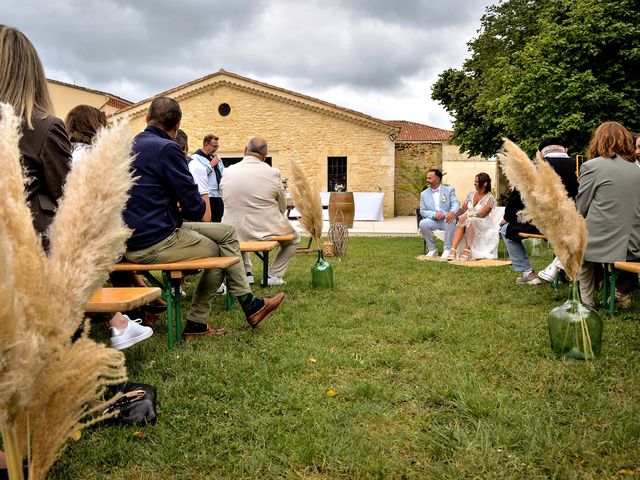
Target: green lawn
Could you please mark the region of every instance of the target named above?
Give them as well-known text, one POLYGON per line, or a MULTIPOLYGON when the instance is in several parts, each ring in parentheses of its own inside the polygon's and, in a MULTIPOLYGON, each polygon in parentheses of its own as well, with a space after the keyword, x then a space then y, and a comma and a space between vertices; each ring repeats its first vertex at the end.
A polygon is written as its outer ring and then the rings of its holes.
MULTIPOLYGON (((422 251, 422 242, 417 238, 350 238, 348 257, 334 263, 335 290, 311 290, 309 277, 314 255, 297 255, 286 276, 287 286, 269 289, 288 293, 282 308, 253 333, 247 325, 239 307, 225 313, 223 297, 216 297, 213 320, 233 331, 225 337, 205 339, 167 351, 165 325, 159 325, 153 338, 126 351, 130 379, 158 386, 158 425, 144 428, 105 427, 83 432, 81 440, 70 445, 50 474, 53 479, 177 478, 339 479, 362 478, 596 479, 623 477, 640 468, 640 375, 640 302, 635 298, 636 310, 606 321, 602 358, 589 365, 555 359, 550 349, 546 323, 547 311, 564 301, 566 289, 556 294, 547 286, 518 286, 511 267, 477 269, 414 260, 422 251), (326 394, 331 388, 338 394, 332 398, 326 394)), ((535 258, 536 270, 547 264, 544 259, 535 258)))

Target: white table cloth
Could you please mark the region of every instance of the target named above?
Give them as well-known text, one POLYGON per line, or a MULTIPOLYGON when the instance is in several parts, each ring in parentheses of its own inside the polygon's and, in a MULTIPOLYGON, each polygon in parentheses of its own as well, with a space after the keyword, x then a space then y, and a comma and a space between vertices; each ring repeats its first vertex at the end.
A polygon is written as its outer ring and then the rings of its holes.
MULTIPOLYGON (((354 221, 384 221, 383 211, 384 197, 384 192, 354 192, 354 221)), ((330 195, 330 192, 320 192, 321 200, 323 207, 328 207, 330 195)), ((323 209, 323 220, 329 221, 328 209, 323 209)), ((291 217, 297 217, 301 214, 294 208, 291 212, 291 217)))

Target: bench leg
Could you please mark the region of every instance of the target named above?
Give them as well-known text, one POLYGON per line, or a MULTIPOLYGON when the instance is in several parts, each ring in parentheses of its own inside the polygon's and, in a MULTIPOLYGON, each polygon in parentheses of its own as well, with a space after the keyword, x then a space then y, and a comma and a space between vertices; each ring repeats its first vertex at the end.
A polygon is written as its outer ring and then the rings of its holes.
POLYGON ((176 342, 175 333, 175 328, 176 326, 175 321, 179 307, 179 288, 178 291, 178 297, 174 293, 172 283, 168 272, 162 272, 164 287, 167 292, 167 302, 168 306, 167 311, 167 334, 168 348, 173 348, 176 342))
POLYGON ((263 276, 261 286, 264 288, 268 287, 268 279, 269 257, 269 251, 263 252, 254 252, 262 262, 263 266, 263 276))
POLYGON ((611 264, 603 264, 604 270, 602 285, 602 308, 613 318, 615 311, 615 291, 618 273, 618 272, 611 264))
POLYGON ((175 341, 174 345, 180 343, 182 338, 182 325, 181 318, 182 320, 181 309, 181 287, 182 279, 172 279, 172 288, 174 300, 175 310, 174 322, 175 328, 175 341))
POLYGON ((232 308, 234 304, 234 297, 232 296, 231 295, 227 289, 226 296, 226 300, 225 298, 226 306, 226 311, 231 311, 232 308))
POLYGON ((617 277, 620 272, 611 264, 611 271, 609 287, 610 288, 609 297, 609 309, 608 311, 610 318, 613 318, 615 313, 615 297, 617 277))
POLYGON ((551 285, 551 288, 556 292, 560 291, 559 290, 559 281, 560 271, 559 269, 555 276, 554 281, 551 285))
POLYGON ((149 270, 141 272, 151 285, 158 287, 162 289, 162 298, 167 302, 167 325, 168 347, 173 348, 175 344, 175 325, 176 313, 179 317, 180 308, 179 299, 179 283, 178 286, 177 296, 174 295, 168 272, 162 272, 163 282, 159 281, 149 270))

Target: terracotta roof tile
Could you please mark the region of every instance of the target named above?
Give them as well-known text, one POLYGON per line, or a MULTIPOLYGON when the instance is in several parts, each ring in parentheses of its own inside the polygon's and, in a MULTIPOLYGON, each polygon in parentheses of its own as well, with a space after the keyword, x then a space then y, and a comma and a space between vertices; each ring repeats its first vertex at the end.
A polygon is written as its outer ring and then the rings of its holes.
POLYGON ((408 141, 423 141, 438 142, 447 141, 453 133, 452 131, 442 129, 418 123, 406 121, 386 121, 402 128, 401 129, 396 140, 397 142, 408 141))

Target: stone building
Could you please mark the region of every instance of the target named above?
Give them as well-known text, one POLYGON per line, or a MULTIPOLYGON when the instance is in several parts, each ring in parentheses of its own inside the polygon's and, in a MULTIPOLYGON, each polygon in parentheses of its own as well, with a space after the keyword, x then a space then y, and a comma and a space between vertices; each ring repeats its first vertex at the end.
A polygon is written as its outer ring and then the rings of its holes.
POLYGON ((443 162, 443 147, 447 142, 452 133, 451 131, 440 129, 417 123, 405 121, 393 121, 392 123, 401 128, 395 144, 395 215, 410 215, 414 214, 419 202, 419 194, 427 185, 423 185, 418 190, 406 191, 401 187, 407 184, 405 178, 419 173, 424 174, 430 169, 435 168, 442 170, 443 162))
MULTIPOLYGON (((221 70, 212 74, 159 94, 174 98, 180 103, 183 113, 181 128, 188 134, 190 150, 194 151, 202 145, 202 139, 208 132, 220 136, 218 156, 228 165, 242 159, 244 149, 249 139, 255 136, 264 136, 269 144, 269 159, 272 165, 280 169, 284 177, 289 177, 289 160, 297 160, 311 179, 315 181, 320 191, 328 191, 340 183, 349 191, 372 192, 384 192, 384 217, 394 216, 394 201, 395 139, 401 130, 397 125, 320 100, 221 70)), ((129 115, 132 131, 138 132, 144 129, 146 114, 151 97, 114 114, 115 119, 129 115)))
MULTIPOLYGON (((386 121, 295 92, 267 84, 229 72, 220 71, 158 94, 174 98, 180 102, 183 112, 182 128, 188 135, 191 152, 201 147, 203 137, 210 132, 220 137, 218 154, 227 165, 242 159, 245 144, 254 136, 264 136, 270 147, 268 162, 282 171, 283 177, 289 177, 289 160, 297 160, 321 191, 333 191, 338 185, 355 192, 384 192, 384 218, 400 215, 413 215, 418 202, 418 195, 406 193, 400 188, 405 182, 400 172, 403 165, 424 170, 434 167, 447 171, 446 182, 454 181, 466 189, 472 186, 475 173, 486 170, 486 159, 469 159, 448 143, 450 131, 406 121, 386 121)), ((111 114, 113 120, 129 117, 132 133, 138 133, 146 127, 145 118, 151 98, 133 104, 110 94, 51 80, 49 86, 58 116, 64 117, 71 107, 86 102, 111 114)))

